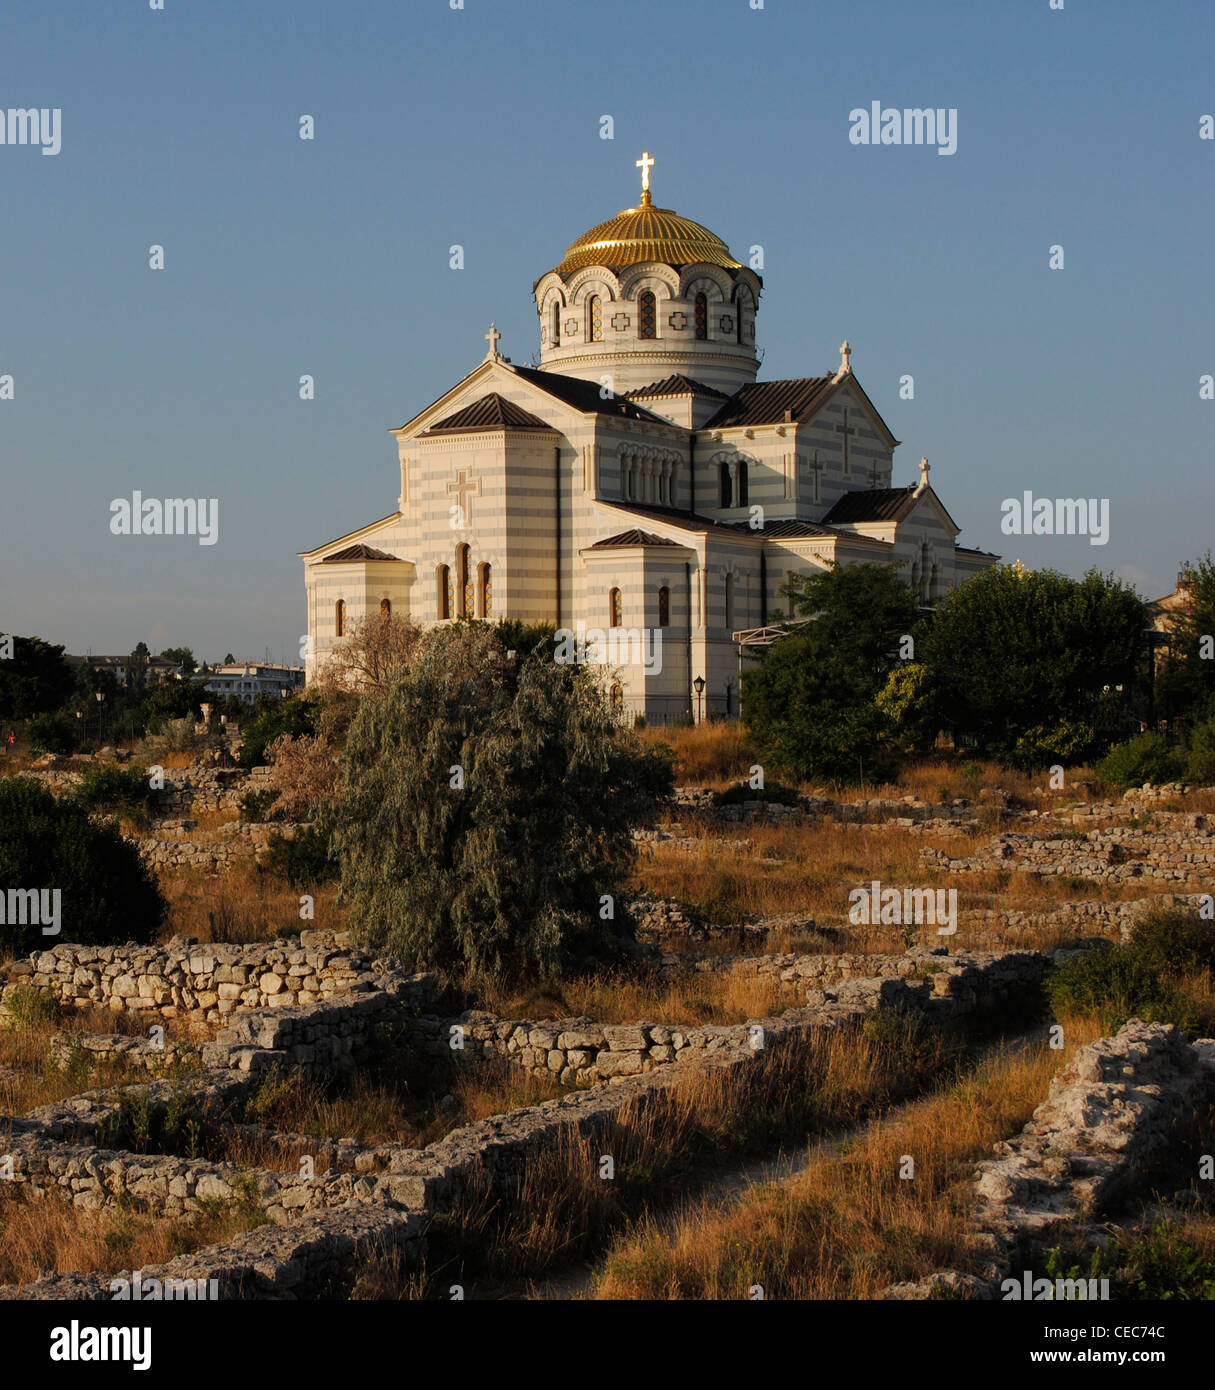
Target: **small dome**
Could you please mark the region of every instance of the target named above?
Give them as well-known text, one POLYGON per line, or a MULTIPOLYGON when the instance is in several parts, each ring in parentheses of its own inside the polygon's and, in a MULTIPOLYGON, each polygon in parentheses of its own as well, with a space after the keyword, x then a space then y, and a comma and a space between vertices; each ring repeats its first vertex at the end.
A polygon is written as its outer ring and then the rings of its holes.
POLYGON ((732 258, 725 242, 703 226, 670 210, 650 205, 647 192, 641 205, 623 210, 613 218, 592 228, 570 246, 556 271, 563 276, 588 265, 602 265, 612 269, 644 262, 656 262, 674 266, 702 262, 732 270, 741 268, 740 263, 732 258))

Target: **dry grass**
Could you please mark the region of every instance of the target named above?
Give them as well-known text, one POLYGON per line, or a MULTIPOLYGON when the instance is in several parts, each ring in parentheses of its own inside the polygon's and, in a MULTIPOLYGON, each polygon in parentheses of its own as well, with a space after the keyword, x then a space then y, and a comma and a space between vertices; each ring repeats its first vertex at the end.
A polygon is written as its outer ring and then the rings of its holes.
MULTIPOLYGON (((952 857, 970 857, 985 846, 992 831, 960 836, 914 834, 883 824, 848 825, 816 819, 798 824, 772 825, 760 822, 725 825, 690 813, 681 819, 682 835, 694 842, 689 848, 668 840, 643 845, 629 883, 630 891, 676 900, 713 923, 729 924, 772 915, 803 913, 838 932, 833 950, 867 952, 904 950, 906 943, 900 927, 848 923, 849 890, 877 880, 885 885, 952 888, 958 890, 959 943, 966 937, 969 914, 995 909, 1046 912, 1079 900, 1116 901, 1139 898, 1156 890, 1152 883, 1113 883, 1056 876, 1045 877, 998 868, 959 875, 948 873, 920 859, 921 848, 945 848, 952 857), (746 848, 732 847, 730 840, 746 841, 746 848)), ((1049 947, 1075 933, 1051 928, 1033 937, 1019 935, 1005 944, 1049 947)), ((918 930, 916 944, 932 944, 933 928, 918 930)), ((793 949, 770 942, 766 950, 793 949)))
MULTIPOLYGON (((453 1062, 442 1059, 405 1067, 398 1061, 355 1073, 350 1079, 326 1082, 295 1071, 270 1077, 246 1109, 244 1118, 278 1131, 337 1139, 349 1138, 366 1145, 395 1143, 422 1148, 462 1125, 569 1093, 556 1081, 494 1058, 479 1061, 453 1062)), ((230 1131, 208 1141, 208 1157, 260 1166, 281 1167, 287 1158, 292 1166, 305 1149, 283 1148, 237 1131, 230 1131)))
POLYGON ((485 1006, 503 1017, 547 1019, 588 1016, 605 1023, 648 1021, 687 1025, 740 1023, 781 1013, 793 1005, 793 996, 771 977, 760 978, 727 972, 701 972, 666 981, 614 971, 592 976, 584 976, 520 992, 486 993, 485 1006))
POLYGON ((52 1038, 59 1033, 122 1033, 146 1035, 147 1020, 103 1010, 75 1013, 58 1010, 45 996, 37 1000, 38 1017, 0 1032, 0 1114, 21 1115, 37 1107, 67 1099, 81 1091, 134 1080, 147 1081, 148 1073, 114 1061, 94 1060, 80 1052, 66 1068, 51 1064, 47 1056, 52 1038))
POLYGON ((66 1273, 91 1270, 105 1275, 162 1263, 169 1259, 228 1239, 258 1223, 258 1213, 245 1204, 232 1204, 171 1221, 112 1205, 96 1212, 82 1211, 50 1197, 26 1203, 9 1184, 2 1185, 10 1191, 0 1192, 0 1284, 21 1284, 35 1281, 43 1272, 66 1273))
POLYGON ((171 908, 161 935, 166 938, 175 934, 192 936, 203 942, 250 942, 297 934, 302 928, 341 930, 341 915, 337 906, 337 885, 329 885, 311 890, 315 911, 313 920, 300 920, 300 892, 276 876, 250 863, 236 865, 220 878, 190 869, 164 870, 160 876, 161 887, 171 908))
POLYGON ((721 789, 740 782, 748 776, 757 759, 742 727, 737 721, 704 723, 694 727, 674 726, 655 726, 639 731, 641 737, 649 747, 664 744, 674 751, 675 782, 680 785, 706 786, 721 789))
MULTIPOLYGON (((725 1155, 758 1151, 787 1135, 815 1133, 852 1124, 875 1109, 911 1094, 955 1065, 960 1045, 891 1015, 878 1029, 842 1030, 787 1043, 758 1062, 732 1070, 692 1068, 676 1087, 627 1101, 608 1128, 588 1137, 567 1129, 531 1154, 520 1178, 505 1192, 491 1190, 486 1180, 466 1182, 454 1211, 436 1218, 429 1231, 430 1261, 426 1278, 406 1280, 391 1297, 418 1297, 423 1289, 442 1298, 450 1283, 477 1283, 488 1289, 537 1277, 592 1246, 655 1198, 667 1203, 696 1184, 705 1164, 725 1155), (615 1168, 611 1181, 601 1177, 601 1158, 610 1154, 615 1168)), ((373 1296, 389 1296, 380 1280, 373 1296)))
POLYGON ((1093 1020, 1071 1019, 1065 1022, 1066 1054, 1041 1044, 1025 1051, 994 1053, 971 1075, 906 1108, 889 1122, 878 1122, 839 1155, 823 1154, 790 1181, 756 1187, 725 1214, 708 1205, 692 1206, 671 1223, 647 1216, 616 1243, 596 1283, 595 1296, 602 1299, 748 1299, 752 1286, 761 1285, 767 1299, 868 1299, 891 1283, 922 1278, 938 1269, 976 1269, 979 1258, 971 1244, 965 1213, 974 1163, 1024 1126, 1065 1056, 1100 1033, 1093 1020), (914 1158, 914 1179, 899 1177, 905 1154, 914 1158))

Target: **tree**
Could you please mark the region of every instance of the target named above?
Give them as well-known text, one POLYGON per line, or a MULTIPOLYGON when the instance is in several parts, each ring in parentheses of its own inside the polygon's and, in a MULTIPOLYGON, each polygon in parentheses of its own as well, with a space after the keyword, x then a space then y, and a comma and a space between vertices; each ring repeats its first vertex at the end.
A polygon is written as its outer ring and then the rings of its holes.
POLYGON ((277 697, 262 703, 260 712, 243 727, 239 761, 242 766, 249 767, 265 762, 266 747, 285 733, 296 737, 316 734, 319 714, 316 702, 308 696, 292 696, 285 699, 277 697))
POLYGON ((37 637, 29 638, 0 633, 0 715, 19 720, 60 709, 70 696, 75 686, 76 675, 64 658, 64 648, 48 643, 37 637))
POLYGON ((1168 650, 1157 681, 1157 706, 1160 713, 1168 718, 1183 717, 1197 723, 1215 716, 1215 562, 1209 552, 1190 566, 1188 600, 1176 613, 1168 650))
POLYGON ((160 655, 162 659, 167 660, 181 667, 182 675, 189 675, 195 672, 197 668, 197 664, 190 648, 183 646, 163 649, 160 655))
POLYGON ((999 565, 974 576, 944 597, 923 643, 922 657, 928 672, 928 686, 943 724, 960 740, 980 752, 1032 768, 1058 761, 1076 763, 1097 757, 1130 732, 1145 668, 1146 609, 1136 592, 1120 581, 1091 570, 1079 581, 1053 570, 1030 572, 999 565))
POLYGON ((34 779, 19 777, 0 780, 0 894, 5 906, 4 946, 18 953, 27 953, 61 940, 84 943, 147 942, 154 938, 168 909, 157 884, 134 846, 126 841, 112 822, 92 820, 87 809, 71 799, 55 797, 34 779), (25 925, 8 920, 8 904, 19 902, 12 894, 32 891, 48 895, 39 901, 53 902, 52 893, 60 893, 60 935, 43 935, 44 921, 33 923, 27 910, 25 925))
POLYGON ((321 668, 315 687, 323 708, 321 728, 327 736, 341 742, 363 698, 383 698, 396 674, 417 650, 424 631, 417 623, 391 615, 373 613, 354 621, 346 637, 332 649, 321 668))
POLYGON ((630 830, 651 812, 654 797, 670 789, 670 765, 620 729, 588 668, 556 664, 543 652, 511 660, 489 627, 472 625, 431 631, 381 699, 363 700, 346 739, 346 786, 334 815, 333 845, 341 866, 342 897, 357 931, 369 946, 398 954, 410 968, 439 965, 489 977, 555 971, 581 946, 600 941, 624 871, 635 854, 630 830))
POLYGON ((145 642, 140 641, 127 659, 127 688, 133 701, 137 702, 143 699, 147 684, 147 675, 150 652, 145 642))
POLYGON ((786 588, 793 613, 813 618, 767 649, 759 667, 743 675, 743 715, 762 760, 793 779, 824 778, 855 780, 884 771, 890 752, 884 738, 890 723, 876 701, 904 651, 912 651, 902 639, 914 636, 918 625, 916 597, 892 566, 856 565, 792 577, 786 588))

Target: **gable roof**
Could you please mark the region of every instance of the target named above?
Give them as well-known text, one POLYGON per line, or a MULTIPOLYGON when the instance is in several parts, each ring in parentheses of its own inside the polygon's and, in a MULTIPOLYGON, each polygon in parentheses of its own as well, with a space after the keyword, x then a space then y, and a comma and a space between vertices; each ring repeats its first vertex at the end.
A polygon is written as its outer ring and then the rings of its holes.
POLYGON ((830 376, 746 383, 705 423, 704 429, 780 423, 786 421, 788 411, 795 422, 804 419, 821 405, 836 381, 830 376))
POLYGON ((819 523, 793 518, 767 521, 763 527, 753 529, 748 522, 730 523, 737 528, 763 536, 781 538, 822 537, 833 537, 839 534, 835 528, 819 523))
POLYGON ((320 563, 342 563, 362 561, 389 561, 402 563, 399 558, 384 551, 364 544, 355 544, 324 558, 320 563))
POLYGON ((491 392, 443 419, 422 432, 422 437, 438 433, 462 433, 509 428, 519 428, 552 430, 552 426, 496 392, 491 392))
POLYGON ((702 533, 711 532, 737 539, 741 535, 758 540, 762 540, 762 534, 743 526, 720 522, 695 513, 660 506, 607 499, 596 499, 595 505, 633 514, 643 519, 648 518, 668 524, 680 529, 702 533))
POLYGON ((583 380, 540 369, 523 367, 511 364, 509 369, 522 379, 584 414, 623 415, 628 418, 662 425, 669 428, 670 422, 633 403, 624 396, 618 395, 606 399, 601 396, 601 388, 597 382, 583 380))
POLYGON ((640 399, 684 395, 696 395, 726 401, 730 399, 727 394, 712 387, 692 380, 681 374, 676 373, 646 386, 626 393, 630 399, 640 399))
POLYGON ((597 549, 620 548, 639 546, 676 546, 677 542, 636 528, 615 535, 596 542, 587 549, 597 549))
POLYGON ((901 488, 850 491, 838 499, 823 518, 825 524, 853 524, 896 521, 901 520, 913 510, 916 501, 914 485, 901 488))

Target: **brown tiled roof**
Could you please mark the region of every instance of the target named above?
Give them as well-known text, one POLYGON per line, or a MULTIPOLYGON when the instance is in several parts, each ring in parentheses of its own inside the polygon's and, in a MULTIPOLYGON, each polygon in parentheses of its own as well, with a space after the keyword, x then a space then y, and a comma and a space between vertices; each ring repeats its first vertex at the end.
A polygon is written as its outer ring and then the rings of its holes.
POLYGON ((795 422, 805 418, 820 406, 834 383, 832 375, 812 378, 792 379, 750 383, 740 388, 702 428, 708 429, 779 423, 784 422, 788 411, 795 422))
POLYGON ((695 513, 652 505, 605 499, 600 504, 624 512, 666 523, 681 529, 702 533, 711 531, 737 538, 740 533, 756 539, 762 539, 762 534, 743 526, 720 522, 695 513))
POLYGON ((669 426, 670 422, 635 404, 621 394, 605 399, 600 394, 601 389, 598 383, 540 369, 523 367, 512 364, 511 369, 521 378, 583 413, 622 415, 628 418, 669 426))
POLYGON ((423 432, 423 436, 443 432, 471 432, 481 430, 499 430, 506 428, 551 429, 550 425, 494 391, 438 422, 423 432))
POLYGON ((635 528, 626 531, 594 543, 589 549, 610 548, 620 548, 638 546, 676 546, 675 541, 635 528))
POLYGON ((822 520, 826 524, 852 524, 900 520, 911 511, 916 501, 914 486, 894 489, 874 489, 849 492, 837 500, 822 520))
POLYGON ((836 529, 819 523, 793 518, 768 521, 762 528, 753 528, 747 523, 732 523, 736 528, 766 537, 789 538, 824 536, 835 536, 839 534, 836 529))
POLYGON ((397 557, 386 552, 364 544, 355 544, 331 555, 325 557, 320 563, 342 563, 360 561, 399 561, 397 557))
POLYGON ((640 399, 690 394, 714 398, 724 401, 729 399, 727 394, 707 385, 692 380, 680 374, 674 374, 659 381, 626 393, 630 399, 640 399))

